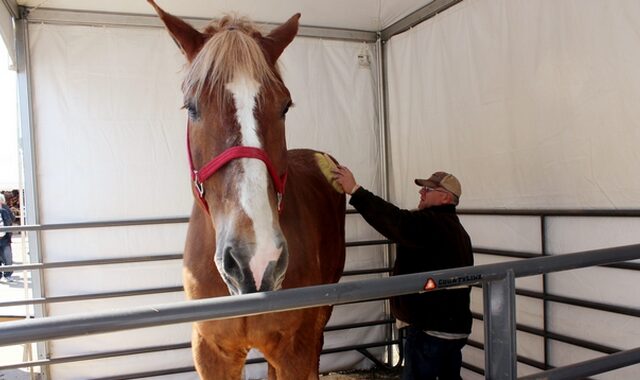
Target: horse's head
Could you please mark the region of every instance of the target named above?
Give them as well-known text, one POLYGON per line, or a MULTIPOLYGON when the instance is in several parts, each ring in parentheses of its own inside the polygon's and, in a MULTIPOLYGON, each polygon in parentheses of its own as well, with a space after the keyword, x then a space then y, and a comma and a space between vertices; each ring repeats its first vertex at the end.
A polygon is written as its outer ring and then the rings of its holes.
POLYGON ((187 74, 183 84, 185 107, 189 112, 188 129, 189 152, 194 182, 194 192, 211 220, 216 234, 215 265, 232 294, 238 294, 279 289, 288 263, 287 245, 279 224, 280 201, 283 193, 287 167, 285 132, 284 125, 286 113, 291 104, 290 93, 284 85, 276 66, 277 59, 297 33, 299 13, 264 37, 246 20, 227 17, 199 32, 180 19, 163 11, 152 0, 148 0, 154 7, 188 61, 187 74))

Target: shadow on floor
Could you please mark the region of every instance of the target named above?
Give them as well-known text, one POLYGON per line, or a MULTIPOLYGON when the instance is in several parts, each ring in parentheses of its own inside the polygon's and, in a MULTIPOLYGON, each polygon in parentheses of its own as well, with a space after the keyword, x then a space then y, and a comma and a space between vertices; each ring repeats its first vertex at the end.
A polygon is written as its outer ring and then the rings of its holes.
POLYGON ((401 377, 401 373, 402 369, 400 367, 391 369, 375 368, 369 370, 351 371, 344 371, 327 374, 321 376, 321 380, 392 380, 399 380, 401 377))

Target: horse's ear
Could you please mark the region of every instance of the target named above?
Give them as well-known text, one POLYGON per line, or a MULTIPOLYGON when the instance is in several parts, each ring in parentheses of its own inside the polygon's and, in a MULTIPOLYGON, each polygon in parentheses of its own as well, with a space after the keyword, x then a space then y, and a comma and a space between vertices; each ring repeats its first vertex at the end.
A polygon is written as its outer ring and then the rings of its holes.
POLYGON ((192 61, 205 43, 207 37, 179 18, 166 12, 157 5, 154 0, 147 0, 154 8, 169 32, 188 60, 192 61))
POLYGON ((298 32, 299 20, 301 14, 297 13, 283 24, 274 29, 266 36, 262 37, 260 41, 271 63, 274 64, 287 46, 291 42, 298 32))

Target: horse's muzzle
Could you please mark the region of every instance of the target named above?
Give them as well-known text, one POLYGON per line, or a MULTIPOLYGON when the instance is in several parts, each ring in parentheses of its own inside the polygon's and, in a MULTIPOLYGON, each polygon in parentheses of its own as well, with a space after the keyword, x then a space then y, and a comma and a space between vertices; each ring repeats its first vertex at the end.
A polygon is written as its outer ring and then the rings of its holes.
POLYGON ((232 295, 252 293, 259 291, 270 291, 279 289, 282 285, 288 262, 288 252, 286 243, 283 239, 279 238, 273 248, 267 252, 256 250, 255 245, 228 244, 220 248, 216 254, 216 265, 229 290, 232 295))

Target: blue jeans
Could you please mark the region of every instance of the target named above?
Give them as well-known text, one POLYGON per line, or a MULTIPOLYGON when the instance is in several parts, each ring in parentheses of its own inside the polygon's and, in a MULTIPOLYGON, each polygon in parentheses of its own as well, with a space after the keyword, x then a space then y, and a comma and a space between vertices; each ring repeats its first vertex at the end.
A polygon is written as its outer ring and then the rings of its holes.
POLYGON ((453 379, 457 380, 461 379, 460 374, 462 362, 462 355, 461 351, 468 339, 447 340, 428 335, 423 331, 410 325, 407 329, 407 334, 405 344, 405 361, 402 376, 402 380, 429 380, 433 379, 446 380, 453 379))
MULTIPOLYGON (((13 264, 12 257, 12 253, 11 244, 7 244, 7 245, 0 246, 0 264, 7 265, 11 265, 13 264)), ((12 275, 13 271, 9 272, 4 272, 4 277, 9 277, 12 275)), ((0 278, 2 278, 2 272, 0 272, 0 278)))

